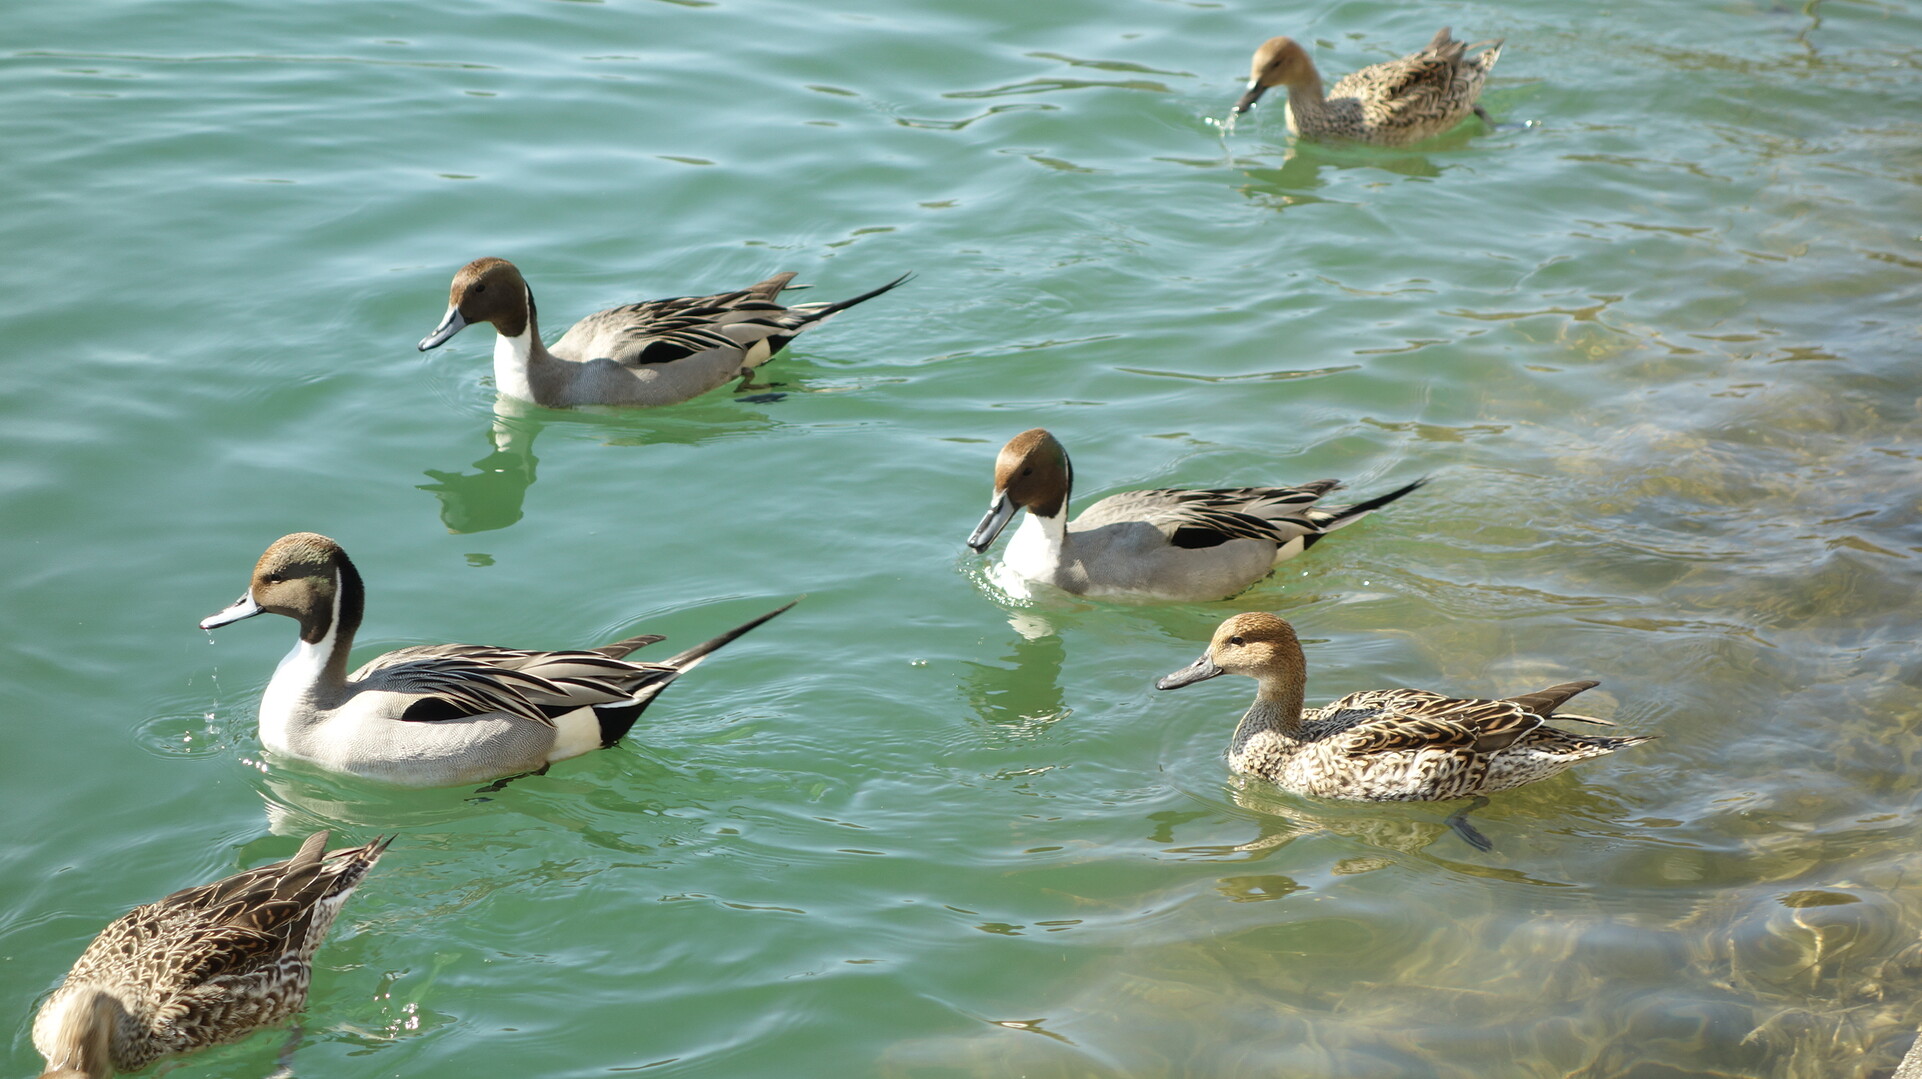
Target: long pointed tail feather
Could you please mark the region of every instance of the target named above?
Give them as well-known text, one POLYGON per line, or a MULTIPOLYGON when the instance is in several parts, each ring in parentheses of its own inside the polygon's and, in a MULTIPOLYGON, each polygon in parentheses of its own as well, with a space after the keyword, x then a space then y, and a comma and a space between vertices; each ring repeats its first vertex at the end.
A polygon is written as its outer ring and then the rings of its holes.
POLYGON ((648 706, 673 682, 712 653, 743 635, 792 608, 798 599, 712 639, 690 648, 660 663, 655 669, 661 670, 660 676, 649 680, 628 701, 599 705, 593 707, 600 726, 603 747, 613 746, 625 736, 648 706))
POLYGON ((1325 533, 1355 522, 1371 512, 1417 490, 1429 482, 1429 477, 1423 477, 1381 496, 1342 507, 1332 508, 1329 512, 1333 515, 1321 523, 1321 530, 1325 533))
MULTIPOLYGON (((803 325, 810 325, 824 320, 832 315, 885 293, 912 279, 914 273, 910 271, 881 286, 845 300, 820 304, 819 306, 807 305, 807 318, 803 325)), ((790 308, 790 310, 802 309, 806 308, 790 308)))
POLYGON ((792 608, 799 600, 797 599, 699 645, 690 648, 664 661, 665 665, 676 667, 682 673, 694 667, 708 655, 754 629, 792 608))

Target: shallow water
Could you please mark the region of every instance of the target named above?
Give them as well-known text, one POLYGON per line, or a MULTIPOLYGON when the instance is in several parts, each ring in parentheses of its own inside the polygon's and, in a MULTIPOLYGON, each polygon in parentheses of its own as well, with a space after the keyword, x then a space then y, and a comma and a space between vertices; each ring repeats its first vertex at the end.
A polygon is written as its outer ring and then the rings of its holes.
MULTIPOLYGON (((0 660, 10 692, 9 836, 0 845, 0 1014, 15 1017, 6 1069, 31 1073, 30 1012, 105 920, 165 892, 290 853, 306 830, 402 834, 321 952, 297 1067, 308 1075, 766 1075, 1820 1077, 1885 1075, 1922 1021, 1917 764, 1917 300, 1922 291, 1922 12, 1889 3, 1446 5, 1317 4, 1277 17, 1203 2, 564 2, 464 5, 79 2, 11 11, 4 55, 0 308, 12 345, 0 363, 0 660), (372 588, 362 654, 429 639, 565 647, 653 629, 684 645, 802 593, 806 601, 667 693, 631 741, 473 803, 467 791, 394 792, 260 761, 252 710, 292 627, 263 619, 206 638, 193 622, 231 601, 267 541, 306 528, 341 539, 372 588), (1229 612, 1282 610, 1307 639, 1311 700, 1397 683, 1495 695, 1591 675, 1590 710, 1662 739, 1496 800, 1475 819, 1497 848, 1479 855, 1443 826, 1447 806, 1326 806, 1233 779, 1219 760, 1248 683, 1153 693, 1229 612), (1002 440, 1044 423, 1076 454, 1081 500, 1132 486, 1348 480, 1359 496, 1429 473, 1435 482, 1226 603, 1152 607, 1004 604, 964 549, 1002 440), (580 313, 641 297, 732 288, 790 268, 831 300, 916 270, 914 282, 808 335, 769 371, 785 395, 605 416, 496 408, 482 330, 420 357, 455 267, 487 253, 516 259, 539 295, 550 339, 580 313), (1508 39, 1486 103, 1499 122, 1410 153, 1291 145, 1273 100, 1224 140, 1217 126, 1260 39, 1291 32, 1334 74, 1419 46, 1445 20, 1465 39, 1508 39)), ((266 1074, 281 1038, 268 1034, 189 1060, 181 1075, 266 1074)))

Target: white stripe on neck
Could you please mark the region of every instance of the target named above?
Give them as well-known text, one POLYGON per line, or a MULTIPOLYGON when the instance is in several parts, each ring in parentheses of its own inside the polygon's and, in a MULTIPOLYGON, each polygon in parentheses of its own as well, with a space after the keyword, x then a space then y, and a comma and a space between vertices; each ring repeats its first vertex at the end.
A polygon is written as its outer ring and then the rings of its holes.
POLYGON ((512 337, 497 333, 494 354, 494 372, 497 391, 526 401, 535 401, 528 373, 535 342, 533 319, 529 318, 520 336, 512 337))
POLYGON ((1027 509, 1024 518, 1005 548, 1002 562, 1016 576, 1029 580, 1052 581, 1061 562, 1066 530, 1066 501, 1056 517, 1046 517, 1027 509))
POLYGON ((291 745, 295 732, 316 723, 317 691, 339 637, 343 583, 341 572, 336 568, 332 612, 328 629, 320 641, 311 645, 301 636, 295 646, 280 662, 261 699, 258 721, 259 735, 264 747, 271 752, 295 756, 303 756, 291 745))

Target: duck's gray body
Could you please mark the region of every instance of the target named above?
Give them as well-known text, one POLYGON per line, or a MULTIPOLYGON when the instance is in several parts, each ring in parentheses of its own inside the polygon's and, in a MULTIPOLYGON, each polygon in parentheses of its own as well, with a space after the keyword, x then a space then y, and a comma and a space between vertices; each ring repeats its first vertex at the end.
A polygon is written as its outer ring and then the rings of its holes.
POLYGON ((645 634, 594 649, 546 651, 454 644, 413 647, 386 653, 348 674, 346 660, 363 613, 364 589, 359 574, 338 544, 323 536, 303 532, 281 538, 261 557, 247 595, 231 607, 201 623, 210 629, 263 612, 286 614, 300 622, 301 634, 261 696, 259 733, 268 752, 307 761, 331 770, 407 786, 454 785, 509 777, 619 742, 659 692, 714 651, 793 606, 789 604, 659 663, 632 662, 624 657, 661 637, 645 634))
POLYGON ((1027 513, 991 574, 1004 591, 1025 595, 1032 583, 1052 586, 1074 595, 1129 600, 1175 602, 1217 600, 1241 591, 1263 579, 1275 565, 1302 552, 1324 536, 1423 486, 1421 479, 1378 497, 1347 506, 1320 507, 1317 501, 1342 485, 1332 478, 1298 486, 1201 489, 1155 489, 1125 492, 1100 499, 1071 521, 1067 518, 1073 471, 1064 447, 1047 430, 1036 428, 1013 437, 998 455, 990 509, 967 541, 976 551, 985 551, 1018 511, 1027 513))
POLYGON ((1075 595, 1167 601, 1204 601, 1232 595, 1263 579, 1277 564, 1300 553, 1327 532, 1361 515, 1345 513, 1355 507, 1310 508, 1322 494, 1341 486, 1336 480, 1324 480, 1298 487, 1201 490, 1156 489, 1121 493, 1098 501, 1066 525, 1030 512, 1009 542, 1002 561, 1008 573, 1023 580, 1044 583, 1075 595), (1212 529, 1211 542, 1203 547, 1203 531, 1212 529))
POLYGON ((596 312, 575 323, 550 347, 541 342, 534 296, 516 267, 505 259, 485 258, 470 262, 455 276, 443 321, 417 346, 424 351, 442 344, 467 325, 488 321, 498 333, 493 356, 496 387, 501 393, 547 407, 667 405, 689 400, 739 378, 745 380, 804 330, 823 323, 837 313, 896 287, 906 276, 848 300, 784 305, 777 300, 796 274, 783 272, 744 289, 717 294, 646 301, 596 312))

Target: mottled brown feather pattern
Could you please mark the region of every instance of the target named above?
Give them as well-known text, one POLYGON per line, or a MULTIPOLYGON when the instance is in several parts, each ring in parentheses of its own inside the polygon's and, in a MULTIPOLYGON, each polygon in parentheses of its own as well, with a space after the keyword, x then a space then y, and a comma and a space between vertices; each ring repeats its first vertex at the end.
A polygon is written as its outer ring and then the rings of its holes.
POLYGON ((1469 46, 1454 40, 1444 26, 1422 51, 1365 67, 1343 77, 1325 92, 1320 74, 1300 44, 1285 36, 1271 39, 1258 48, 1251 66, 1250 86, 1234 107, 1237 114, 1253 106, 1268 88, 1286 86, 1289 127, 1303 137, 1355 141, 1383 145, 1405 145, 1438 135, 1456 126, 1475 111, 1477 99, 1501 51, 1501 40, 1477 44, 1488 48, 1471 58, 1466 55, 1469 46))
POLYGON ((1292 627, 1278 616, 1254 611, 1229 618, 1220 626, 1201 661, 1163 680, 1167 689, 1222 673, 1247 675, 1259 681, 1258 697, 1236 728, 1227 757, 1235 772, 1260 776, 1301 794, 1367 801, 1441 800, 1503 790, 1558 773, 1577 762, 1649 740, 1645 737, 1594 737, 1575 734, 1547 725, 1554 710, 1595 681, 1570 682, 1507 700, 1458 698, 1416 689, 1373 690, 1347 695, 1321 708, 1304 709, 1305 661, 1292 627))
POLYGON ((163 1056, 232 1040, 291 1015, 303 1005, 311 972, 309 962, 343 902, 384 852, 390 839, 324 853, 328 832, 312 834, 291 859, 240 873, 210 884, 186 889, 134 909, 108 926, 88 947, 35 1019, 34 1042, 51 1067, 68 1066, 94 1076, 141 1069, 163 1056), (106 1060, 92 1059, 87 1047, 99 1023, 110 1023, 106 1060))

